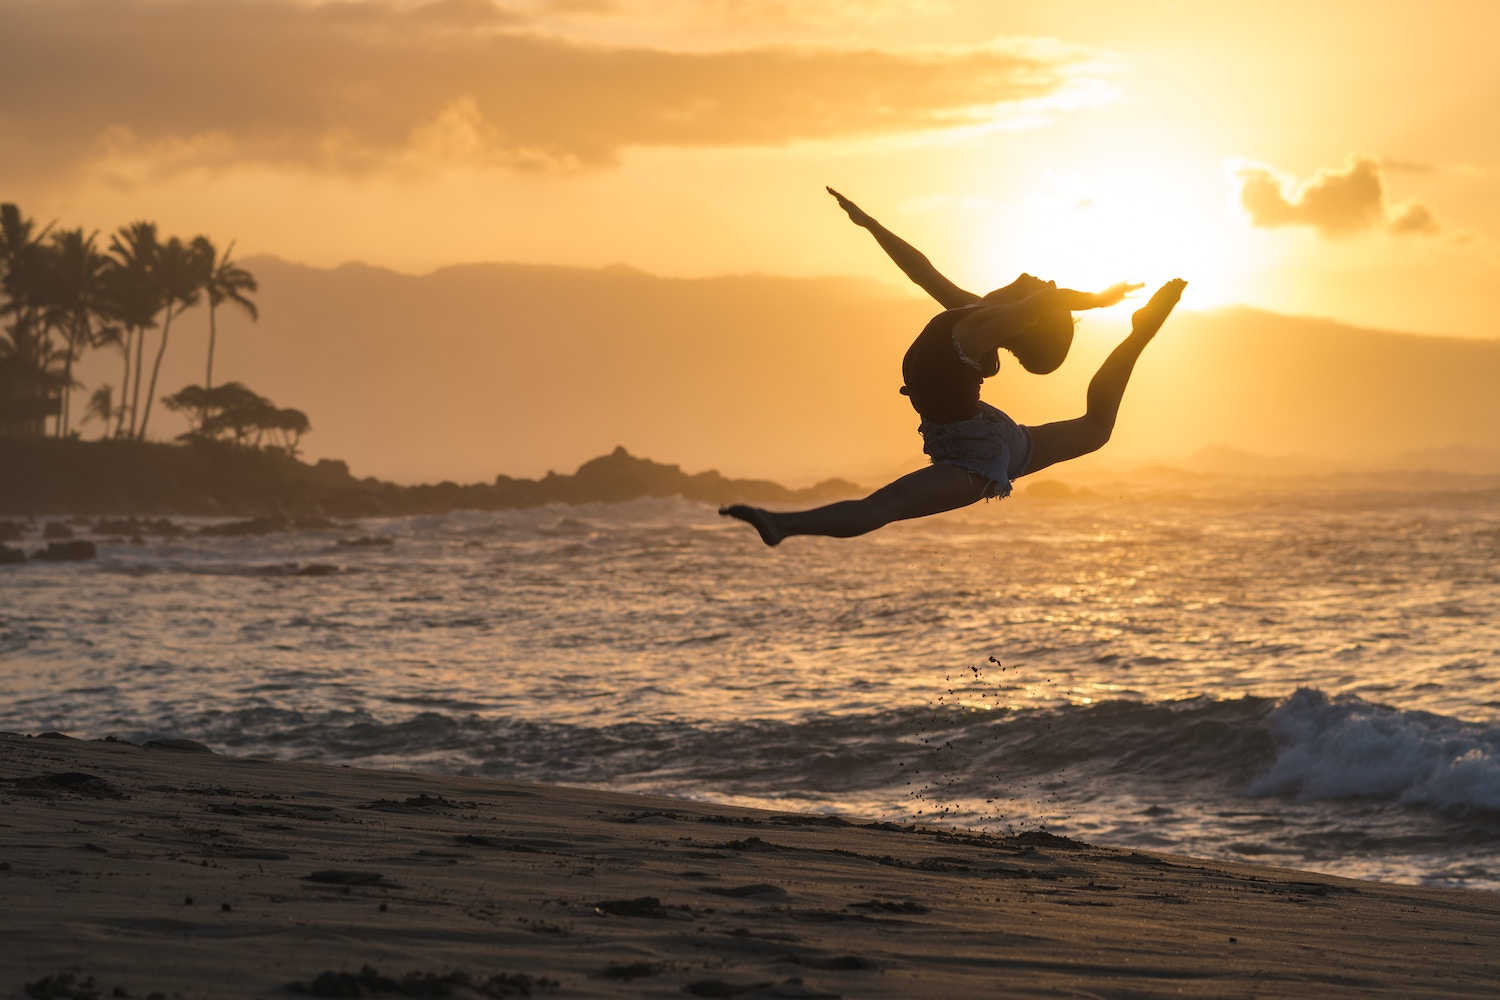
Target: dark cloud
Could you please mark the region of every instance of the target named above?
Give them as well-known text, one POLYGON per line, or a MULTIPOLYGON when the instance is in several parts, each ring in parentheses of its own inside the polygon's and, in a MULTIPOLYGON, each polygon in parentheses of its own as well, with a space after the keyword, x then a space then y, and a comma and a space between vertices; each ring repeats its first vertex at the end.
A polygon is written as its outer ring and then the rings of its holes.
POLYGON ((1321 169, 1288 198, 1282 179, 1270 169, 1262 166, 1248 165, 1237 170, 1240 200, 1254 225, 1264 227, 1309 226, 1326 236, 1341 237, 1384 226, 1397 235, 1433 233, 1440 228, 1427 207, 1414 203, 1403 205, 1391 219, 1387 215, 1380 163, 1370 158, 1354 158, 1343 170, 1321 169))
POLYGON ((53 172, 103 157, 122 163, 135 159, 165 169, 250 163, 346 170, 387 167, 415 155, 447 155, 495 165, 538 167, 608 164, 629 146, 765 145, 953 126, 983 120, 981 106, 1048 96, 1068 82, 1067 57, 985 47, 938 53, 775 48, 705 53, 589 46, 527 31, 519 16, 484 0, 438 0, 414 7, 348 0, 311 6, 286 0, 0 0, 0 32, 8 50, 0 65, 0 142, 12 171, 53 172))

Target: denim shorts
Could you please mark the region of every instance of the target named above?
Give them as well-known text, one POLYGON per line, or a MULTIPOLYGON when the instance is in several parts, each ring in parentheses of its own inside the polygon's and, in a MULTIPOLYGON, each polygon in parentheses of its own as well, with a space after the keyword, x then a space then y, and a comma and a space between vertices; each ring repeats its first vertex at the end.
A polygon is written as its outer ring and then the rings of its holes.
POLYGON ((985 479, 988 484, 984 493, 985 498, 1003 498, 1010 494, 1013 480, 1024 473, 1031 456, 1032 442, 1028 428, 1017 423, 1002 411, 982 402, 977 416, 962 421, 937 424, 923 422, 918 429, 924 440, 924 451, 932 462, 955 465, 985 479))

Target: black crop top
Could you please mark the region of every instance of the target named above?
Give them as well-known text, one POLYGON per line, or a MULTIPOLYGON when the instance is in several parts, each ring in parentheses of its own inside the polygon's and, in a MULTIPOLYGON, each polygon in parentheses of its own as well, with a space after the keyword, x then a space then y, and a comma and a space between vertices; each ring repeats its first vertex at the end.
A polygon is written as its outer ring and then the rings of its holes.
POLYGON ((940 313, 931 320, 910 346, 903 359, 902 370, 905 384, 900 391, 908 397, 924 423, 942 424, 971 419, 978 414, 982 379, 998 370, 998 357, 981 359, 987 369, 984 373, 961 357, 954 341, 954 328, 957 322, 978 306, 965 306, 940 313))

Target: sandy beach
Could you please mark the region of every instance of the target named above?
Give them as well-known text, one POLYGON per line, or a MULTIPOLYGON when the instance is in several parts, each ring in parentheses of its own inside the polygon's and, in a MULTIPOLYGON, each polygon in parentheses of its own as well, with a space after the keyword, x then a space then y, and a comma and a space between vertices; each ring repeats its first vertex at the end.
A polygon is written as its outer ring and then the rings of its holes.
POLYGON ((1000 838, 539 785, 232 758, 186 744, 173 747, 0 735, 0 940, 0 980, 7 995, 81 997, 336 995, 880 997, 1035 996, 1493 996, 1500 987, 1500 898, 1491 893, 1384 885, 1284 870, 1123 851, 1037 834, 1000 838))

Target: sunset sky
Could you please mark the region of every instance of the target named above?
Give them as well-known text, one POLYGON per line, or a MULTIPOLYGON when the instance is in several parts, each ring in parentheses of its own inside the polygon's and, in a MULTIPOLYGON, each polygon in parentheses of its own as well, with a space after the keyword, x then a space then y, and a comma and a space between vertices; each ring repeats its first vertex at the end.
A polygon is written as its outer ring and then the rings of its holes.
POLYGON ((39 219, 108 230, 137 217, 156 219, 165 232, 236 240, 240 256, 267 253, 320 266, 355 260, 416 273, 454 262, 504 260, 593 266, 623 263, 665 276, 747 273, 899 277, 822 192, 831 183, 923 249, 957 281, 983 291, 1026 269, 1076 286, 1185 275, 1192 283, 1185 309, 1235 302, 1396 330, 1491 337, 1500 296, 1500 65, 1493 57, 1500 5, 1483 1, 1224 4, 1090 0, 1008 5, 982 0, 575 0, 304 3, 288 0, 0 0, 1 195, 39 219))

